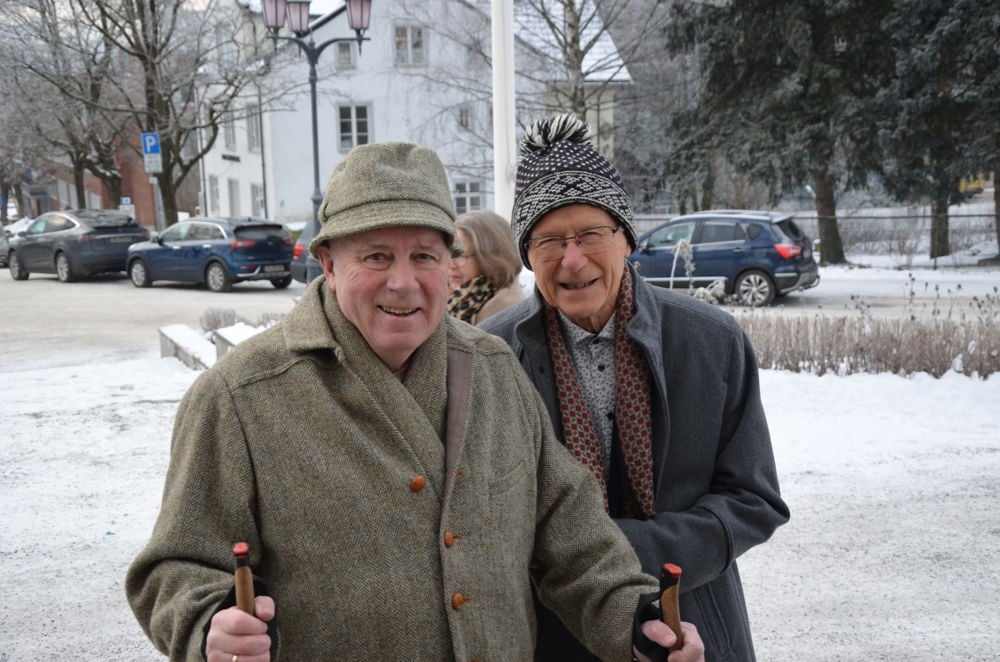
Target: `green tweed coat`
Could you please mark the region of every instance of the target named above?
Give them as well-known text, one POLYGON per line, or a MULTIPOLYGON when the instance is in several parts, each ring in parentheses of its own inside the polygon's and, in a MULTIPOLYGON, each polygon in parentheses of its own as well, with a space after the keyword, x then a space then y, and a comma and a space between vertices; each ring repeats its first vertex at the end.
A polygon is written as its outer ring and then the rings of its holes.
POLYGON ((605 514, 595 481, 554 437, 544 406, 508 347, 499 339, 447 316, 431 338, 415 353, 404 383, 394 378, 341 313, 334 296, 319 279, 282 323, 244 342, 195 382, 178 409, 161 511, 150 541, 130 567, 125 588, 133 611, 155 645, 175 660, 200 660, 204 627, 233 584, 231 546, 240 540, 250 543, 253 571, 265 581, 278 606, 279 645, 272 658, 285 661, 346 660, 532 660, 536 624, 529 583, 536 581, 542 598, 594 652, 607 660, 629 660, 631 625, 639 594, 656 590, 656 580, 642 573, 627 539, 605 514))

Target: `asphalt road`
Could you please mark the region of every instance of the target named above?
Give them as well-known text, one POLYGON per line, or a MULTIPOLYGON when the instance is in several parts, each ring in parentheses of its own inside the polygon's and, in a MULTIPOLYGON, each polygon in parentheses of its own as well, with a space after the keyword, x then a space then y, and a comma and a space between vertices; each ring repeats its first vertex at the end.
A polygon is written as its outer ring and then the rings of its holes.
POLYGON ((0 373, 128 358, 159 348, 158 327, 174 324, 184 324, 200 330, 200 318, 210 309, 231 310, 251 322, 256 322, 262 315, 288 313, 305 287, 296 281, 285 290, 276 290, 267 282, 238 284, 228 293, 215 293, 202 286, 172 283, 156 283, 149 289, 135 288, 124 274, 102 276, 78 282, 62 283, 53 275, 33 274, 25 281, 13 281, 6 268, 0 275, 0 373))
MULTIPOLYGON (((159 282, 147 289, 135 288, 124 274, 103 276, 74 283, 60 283, 54 275, 32 274, 27 281, 13 281, 7 269, 0 270, 0 373, 121 359, 159 350, 158 327, 181 323, 200 330, 200 318, 211 309, 230 310, 253 323, 264 315, 288 313, 305 287, 296 281, 286 290, 276 290, 267 282, 237 284, 230 293, 213 293, 203 286, 159 282)), ((821 268, 822 281, 818 287, 784 297, 761 313, 776 315, 856 315, 864 313, 876 316, 943 315, 975 314, 977 302, 992 296, 992 310, 1000 310, 1000 269, 909 270, 821 268)))

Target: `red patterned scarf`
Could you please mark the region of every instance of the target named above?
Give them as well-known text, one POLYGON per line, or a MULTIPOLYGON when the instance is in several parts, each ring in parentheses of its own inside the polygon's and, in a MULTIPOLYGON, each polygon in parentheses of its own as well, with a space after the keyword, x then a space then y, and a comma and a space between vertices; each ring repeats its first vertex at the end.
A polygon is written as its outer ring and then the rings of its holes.
MULTIPOLYGON (((626 334, 626 329, 635 313, 632 273, 625 268, 616 307, 615 348, 615 417, 626 474, 637 504, 625 499, 625 516, 648 518, 654 515, 653 462, 651 448, 651 397, 646 367, 639 348, 626 334)), ((608 496, 602 447, 560 327, 556 309, 546 304, 546 334, 551 351, 563 429, 565 446, 595 475, 604 493, 605 508, 608 509, 608 496)))

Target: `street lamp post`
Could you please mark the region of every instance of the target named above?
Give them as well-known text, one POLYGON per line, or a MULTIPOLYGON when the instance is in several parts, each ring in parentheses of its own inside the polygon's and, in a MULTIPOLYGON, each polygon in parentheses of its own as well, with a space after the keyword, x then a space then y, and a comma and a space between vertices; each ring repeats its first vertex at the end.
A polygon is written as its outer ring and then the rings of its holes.
MULTIPOLYGON (((360 55, 362 42, 369 40, 362 35, 369 28, 371 0, 345 0, 349 27, 355 31, 356 38, 332 38, 317 45, 314 40, 309 25, 309 0, 263 0, 264 22, 270 37, 276 44, 278 40, 292 41, 297 44, 301 52, 305 54, 309 64, 309 78, 311 103, 314 191, 312 196, 313 212, 311 220, 313 237, 320 232, 318 213, 323 196, 320 189, 317 102, 317 80, 316 65, 321 54, 332 43, 357 41, 360 55), (287 19, 290 31, 296 36, 279 35, 287 19)), ((322 272, 320 265, 312 255, 308 253, 306 261, 306 283, 310 282, 322 272)))

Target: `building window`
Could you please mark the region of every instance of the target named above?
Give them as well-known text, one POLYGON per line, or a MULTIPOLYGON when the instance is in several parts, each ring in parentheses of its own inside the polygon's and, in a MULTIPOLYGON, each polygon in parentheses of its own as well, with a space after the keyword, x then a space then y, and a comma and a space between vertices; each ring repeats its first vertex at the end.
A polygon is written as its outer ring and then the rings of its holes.
POLYGON ((227 119, 223 124, 223 129, 224 145, 227 150, 236 150, 236 131, 234 123, 232 119, 227 119))
POLYGON ((467 105, 462 105, 457 110, 458 125, 462 128, 468 130, 471 128, 472 121, 471 120, 471 108, 467 105))
POLYGON ((234 40, 232 30, 220 25, 215 31, 215 43, 219 45, 219 63, 224 68, 228 68, 236 64, 238 56, 238 47, 234 40))
POLYGON ((340 42, 336 44, 336 68, 340 70, 354 69, 356 65, 355 56, 355 46, 354 42, 340 42))
POLYGON ((252 216, 255 218, 264 218, 266 213, 264 207, 264 188, 259 184, 253 183, 251 186, 251 194, 252 216))
POLYGON ((220 212, 219 201, 219 181, 217 176, 211 175, 209 178, 208 205, 208 213, 212 215, 216 215, 220 212))
POLYGON ((369 119, 369 108, 365 106, 340 106, 339 111, 339 145, 341 150, 349 150, 358 145, 368 144, 370 138, 369 119))
POLYGON ((247 106, 246 113, 248 149, 252 151, 260 151, 262 147, 261 124, 261 113, 257 106, 247 106))
POLYGON ((482 209, 481 188, 480 182, 457 182, 455 186, 455 208, 457 215, 470 211, 482 209))
POLYGON ((229 216, 236 217, 241 215, 240 206, 240 201, 239 180, 231 178, 227 180, 229 209, 229 216))
POLYGON ((395 61, 397 65, 412 65, 417 66, 425 64, 426 60, 425 46, 422 28, 418 26, 406 25, 395 26, 395 61))

